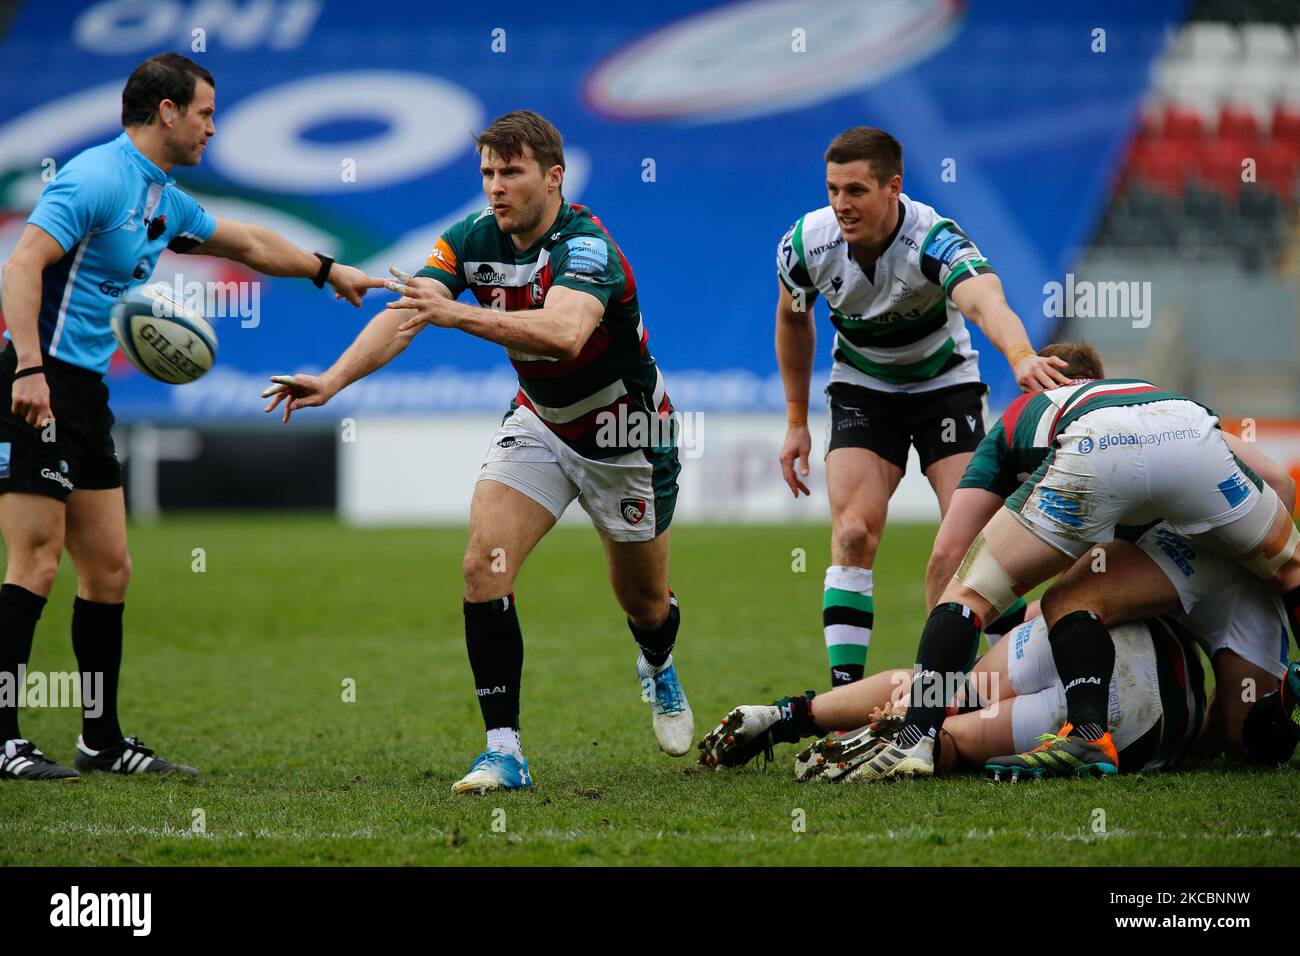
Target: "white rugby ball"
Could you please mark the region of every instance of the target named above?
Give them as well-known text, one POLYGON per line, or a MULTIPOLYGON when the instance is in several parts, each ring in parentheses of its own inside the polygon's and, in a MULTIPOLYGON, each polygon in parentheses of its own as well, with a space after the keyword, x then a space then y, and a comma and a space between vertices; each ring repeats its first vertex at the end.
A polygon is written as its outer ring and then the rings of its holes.
POLYGON ((182 384, 194 381, 211 369, 217 357, 217 337, 211 325, 201 313, 177 298, 173 289, 162 282, 135 288, 124 294, 111 311, 111 329, 120 348, 135 367, 152 378, 170 384, 182 384))

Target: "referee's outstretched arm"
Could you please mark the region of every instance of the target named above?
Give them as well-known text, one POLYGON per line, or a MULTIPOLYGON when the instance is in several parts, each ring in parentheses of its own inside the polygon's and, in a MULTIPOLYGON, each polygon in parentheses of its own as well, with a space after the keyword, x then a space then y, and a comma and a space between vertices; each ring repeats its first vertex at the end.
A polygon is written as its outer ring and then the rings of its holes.
POLYGON ((366 290, 384 287, 386 279, 369 276, 357 268, 334 262, 330 257, 301 249, 274 231, 264 226, 217 218, 216 227, 210 238, 187 251, 193 254, 211 255, 236 261, 267 276, 311 278, 320 286, 328 282, 339 298, 359 307, 366 290))

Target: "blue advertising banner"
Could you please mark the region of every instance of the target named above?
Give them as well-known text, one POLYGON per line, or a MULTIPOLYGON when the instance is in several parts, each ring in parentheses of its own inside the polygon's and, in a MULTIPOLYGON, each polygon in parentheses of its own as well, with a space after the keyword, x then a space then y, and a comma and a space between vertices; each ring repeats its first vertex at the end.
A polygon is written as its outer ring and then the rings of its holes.
MULTIPOLYGON (((484 204, 471 135, 504 111, 527 107, 547 115, 566 136, 566 197, 590 206, 618 241, 635 271, 650 341, 679 409, 747 411, 784 407, 773 347, 776 246, 797 216, 826 203, 822 154, 833 135, 854 124, 885 127, 905 146, 904 191, 959 222, 992 263, 1037 346, 1054 331, 1043 310, 1043 284, 1062 280, 1101 212, 1110 175, 1132 131, 1151 64, 1184 0, 1098 0, 1085 6, 951 0, 758 0, 721 4, 450 5, 324 0, 106 0, 21 5, 0 34, 0 257, 8 256, 44 183, 75 153, 118 134, 121 87, 135 64, 171 49, 198 60, 216 76, 216 134, 199 166, 173 170, 179 183, 216 215, 270 225, 297 242, 386 276, 389 264, 415 271, 444 227, 484 204)), ((267 375, 325 368, 390 296, 373 292, 359 311, 300 280, 266 279, 217 259, 165 254, 152 279, 206 294, 221 343, 217 367, 199 382, 174 388, 149 380, 117 355, 109 378, 119 418, 221 418, 259 415, 267 375)), ((335 399, 342 409, 386 412, 504 409, 516 389, 501 348, 453 331, 427 328, 397 361, 335 399)), ((1004 360, 977 334, 983 372, 997 407, 1016 392, 1004 360)), ((819 303, 817 394, 829 365, 830 327, 819 303)))

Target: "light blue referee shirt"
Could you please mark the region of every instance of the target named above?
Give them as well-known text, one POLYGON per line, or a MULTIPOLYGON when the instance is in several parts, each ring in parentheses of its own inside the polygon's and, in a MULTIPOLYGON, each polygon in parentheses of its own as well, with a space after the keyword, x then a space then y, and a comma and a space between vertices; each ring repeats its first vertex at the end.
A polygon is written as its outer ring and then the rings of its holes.
POLYGON ((67 163, 43 190, 28 222, 50 234, 66 252, 63 258, 43 270, 39 318, 40 342, 43 354, 102 374, 107 371, 115 343, 110 326, 110 310, 124 292, 149 280, 164 247, 183 253, 211 237, 217 221, 192 198, 176 186, 175 181, 141 153, 124 132, 114 140, 83 151, 67 163))

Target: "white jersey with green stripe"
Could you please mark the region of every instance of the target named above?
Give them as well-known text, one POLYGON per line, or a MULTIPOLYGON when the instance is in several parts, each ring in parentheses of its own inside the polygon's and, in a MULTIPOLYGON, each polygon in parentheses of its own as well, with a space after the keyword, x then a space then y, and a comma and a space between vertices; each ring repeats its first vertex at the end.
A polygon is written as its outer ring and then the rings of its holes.
POLYGON ((803 215, 784 236, 777 251, 777 275, 797 302, 810 309, 817 295, 825 296, 835 330, 831 380, 888 392, 922 392, 980 380, 977 360, 963 316, 950 299, 952 290, 968 278, 993 271, 979 250, 951 219, 942 218, 932 207, 899 194, 899 224, 869 275, 851 255, 830 205, 803 215))

